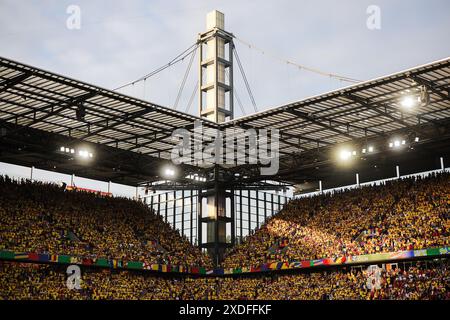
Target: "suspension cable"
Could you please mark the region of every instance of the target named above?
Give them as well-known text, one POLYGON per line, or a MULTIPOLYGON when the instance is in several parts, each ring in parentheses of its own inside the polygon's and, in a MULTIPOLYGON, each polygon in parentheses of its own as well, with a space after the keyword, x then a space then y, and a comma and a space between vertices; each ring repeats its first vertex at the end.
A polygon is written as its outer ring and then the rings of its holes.
POLYGON ((292 65, 298 68, 298 69, 302 69, 307 71, 339 80, 352 83, 357 83, 362 81, 358 80, 352 78, 331 73, 326 72, 321 70, 305 66, 289 60, 280 57, 276 55, 265 50, 259 48, 250 43, 239 38, 235 37, 235 39, 252 49, 258 51, 263 54, 271 57, 284 63, 292 65))
POLYGON ((233 52, 235 56, 238 63, 238 66, 240 70, 242 76, 251 101, 255 112, 259 112, 258 111, 254 97, 249 84, 243 68, 236 49, 235 46, 233 52))
POLYGON ((192 93, 187 106, 186 107, 184 112, 187 113, 188 113, 190 109, 194 99, 199 86, 199 82, 197 79, 197 82, 194 88, 193 93, 192 93))
POLYGON ((197 51, 198 45, 192 53, 191 52, 191 57, 186 71, 184 76, 180 87, 174 104, 174 109, 177 110, 178 104, 179 102, 183 91, 193 63, 193 62, 197 51))
MULTIPOLYGON (((233 97, 235 97, 237 101, 241 111, 244 116, 246 115, 246 114, 241 101, 238 95, 234 85, 233 86, 233 97)), ((225 74, 228 80, 229 80, 229 73, 227 69, 225 69, 225 74)))
POLYGON ((115 91, 134 84, 143 80, 145 80, 166 69, 179 62, 182 61, 193 52, 197 49, 199 43, 195 43, 174 58, 168 63, 139 78, 135 80, 113 89, 113 91, 115 91))

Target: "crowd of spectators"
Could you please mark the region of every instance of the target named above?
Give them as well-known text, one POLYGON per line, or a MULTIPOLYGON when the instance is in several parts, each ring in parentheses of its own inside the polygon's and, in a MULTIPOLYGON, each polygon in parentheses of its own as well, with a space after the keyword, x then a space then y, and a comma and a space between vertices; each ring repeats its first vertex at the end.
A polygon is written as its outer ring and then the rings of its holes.
POLYGON ((68 191, 55 184, 12 180, 7 177, 0 176, 0 250, 11 250, 17 252, 30 252, 81 256, 87 258, 110 258, 128 261, 144 261, 148 263, 161 263, 188 266, 202 266, 211 267, 211 259, 200 251, 143 203, 123 198, 117 198, 76 191, 68 191))
POLYGON ((228 251, 224 263, 224 267, 253 266, 278 261, 294 261, 399 251, 444 246, 450 246, 450 174, 446 173, 424 178, 411 178, 387 182, 381 185, 365 187, 307 198, 291 200, 280 213, 275 215, 253 234, 247 237, 246 241, 228 251), (289 244, 274 256, 269 249, 281 239, 289 244))
POLYGON ((133 300, 137 299, 164 300, 283 300, 371 300, 386 299, 405 300, 450 299, 450 273, 448 259, 432 263, 428 262, 380 269, 378 276, 374 277, 370 267, 365 267, 310 273, 282 274, 263 274, 234 277, 195 277, 159 276, 143 272, 90 269, 82 270, 80 280, 80 289, 67 287, 67 276, 63 266, 28 264, 20 264, 12 262, 0 262, 0 299, 64 299, 113 300, 122 299, 133 300))
MULTIPOLYGON (((412 178, 389 182, 385 184, 290 201, 281 212, 275 215, 241 244, 228 251, 222 266, 226 268, 252 266, 278 261, 296 261, 446 246, 450 246, 450 174, 445 173, 425 178, 412 178)), ((382 267, 376 275, 366 267, 337 269, 332 271, 285 273, 267 273, 229 277, 182 277, 176 274, 156 275, 150 272, 124 271, 83 267, 81 290, 69 289, 66 284, 67 276, 65 266, 32 264, 0 261, 0 299, 181 299, 185 300, 248 299, 450 299, 449 291, 450 275, 448 260, 442 260, 436 263, 422 262, 400 267, 382 267)), ((212 268, 212 260, 166 223, 146 205, 137 201, 63 189, 59 185, 15 180, 0 176, 0 250, 72 255, 88 258, 111 258, 128 261, 137 261, 212 268)))

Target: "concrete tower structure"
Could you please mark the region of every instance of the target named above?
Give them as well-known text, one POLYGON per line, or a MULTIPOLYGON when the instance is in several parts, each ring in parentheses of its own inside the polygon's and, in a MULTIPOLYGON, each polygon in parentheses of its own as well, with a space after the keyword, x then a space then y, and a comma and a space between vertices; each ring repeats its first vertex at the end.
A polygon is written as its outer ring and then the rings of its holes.
MULTIPOLYGON (((199 112, 200 116, 216 123, 220 123, 233 118, 233 35, 225 31, 224 13, 215 10, 207 14, 206 25, 207 32, 199 34, 198 42, 200 51, 199 60, 199 112)), ((234 245, 234 197, 233 190, 225 190, 221 184, 221 172, 220 167, 216 165, 212 182, 215 188, 199 191, 198 230, 199 248, 206 248, 208 252, 214 259, 216 264, 220 263, 226 248, 234 245), (231 241, 227 242, 227 229, 230 230, 230 237, 231 241), (206 224, 206 234, 204 238, 202 229, 206 224)))
POLYGON ((206 25, 207 31, 203 33, 199 34, 200 53, 199 70, 199 112, 201 116, 218 123, 234 118, 233 116, 233 35, 224 30, 225 27, 224 14, 216 10, 207 14, 206 25))

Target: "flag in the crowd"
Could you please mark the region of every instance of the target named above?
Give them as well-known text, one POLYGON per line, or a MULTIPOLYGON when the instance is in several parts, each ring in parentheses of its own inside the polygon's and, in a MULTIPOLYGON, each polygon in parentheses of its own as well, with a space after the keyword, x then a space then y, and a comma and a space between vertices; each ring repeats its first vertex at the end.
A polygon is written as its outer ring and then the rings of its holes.
POLYGON ((224 275, 224 269, 220 268, 216 268, 218 269, 214 269, 214 274, 219 275, 224 275))
POLYGON ((313 261, 307 260, 303 261, 301 261, 301 264, 303 268, 306 268, 312 266, 311 262, 313 261))
POLYGON ((270 262, 269 268, 272 270, 276 270, 277 266, 277 263, 275 262, 271 263, 270 262))
POLYGON ((84 258, 82 261, 82 265, 84 265, 88 266, 93 265, 93 260, 89 258, 84 258))
POLYGON ((151 270, 155 271, 159 271, 159 266, 161 265, 157 264, 152 264, 151 266, 151 270))
POLYGON ((242 269, 240 268, 236 268, 234 269, 233 270, 233 274, 238 274, 242 273, 242 269))
POLYGON ((28 253, 28 259, 34 261, 39 261, 39 255, 36 253, 28 253))
POLYGON ((15 253, 14 255, 14 259, 27 259, 29 258, 29 254, 27 253, 15 253))
POLYGON ((199 268, 197 267, 192 267, 191 269, 191 273, 196 274, 200 273, 199 272, 199 268))
POLYGON ((268 264, 262 264, 261 267, 261 271, 268 271, 269 269, 269 268, 268 264))
POLYGON ((315 259, 317 260, 312 260, 311 263, 312 266, 317 266, 325 264, 323 263, 323 259, 315 259))

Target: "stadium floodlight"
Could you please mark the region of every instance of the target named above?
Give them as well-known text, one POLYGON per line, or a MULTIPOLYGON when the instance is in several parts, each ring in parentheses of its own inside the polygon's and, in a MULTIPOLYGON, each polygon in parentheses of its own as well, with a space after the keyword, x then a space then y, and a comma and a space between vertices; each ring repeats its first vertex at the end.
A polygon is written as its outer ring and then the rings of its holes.
POLYGON ((391 142, 389 142, 389 147, 392 148, 394 144, 391 142))
POLYGON ((402 107, 406 109, 410 109, 414 107, 420 102, 420 98, 418 97, 408 96, 404 96, 406 97, 403 97, 400 103, 402 107))
POLYGON ((349 160, 352 154, 351 152, 345 149, 344 149, 342 150, 341 150, 339 154, 339 158, 344 161, 348 160, 348 158, 349 160))
POLYGON ((354 156, 358 155, 357 154, 357 153, 354 149, 352 152, 353 157, 354 156))
POLYGON ((419 137, 415 137, 414 141, 417 142, 419 142, 420 138, 419 140, 419 137))
POLYGON ((404 145, 406 144, 406 141, 404 140, 402 140, 401 144, 404 145))
POLYGON ((74 154, 75 152, 74 148, 73 150, 72 148, 70 151, 71 154, 74 154))
POLYGON ((169 178, 174 178, 176 173, 176 172, 175 168, 174 168, 170 166, 169 167, 165 167, 163 170, 163 173, 164 177, 169 178))
POLYGON ((362 151, 363 155, 364 154, 367 152, 366 148, 363 148, 362 151))
POLYGON ((374 151, 374 147, 373 146, 369 146, 368 148, 368 152, 371 153, 374 151))
POLYGON ((61 152, 65 152, 65 147, 63 146, 61 146, 60 149, 61 152))
POLYGON ((394 147, 399 147, 400 145, 400 140, 395 140, 394 143, 394 147))
POLYGON ((79 151, 78 149, 78 154, 81 158, 86 159, 94 157, 92 156, 94 155, 90 152, 86 150, 82 149, 80 149, 79 151))
POLYGON ((70 151, 70 148, 67 148, 66 146, 65 151, 67 153, 71 152, 70 151))

